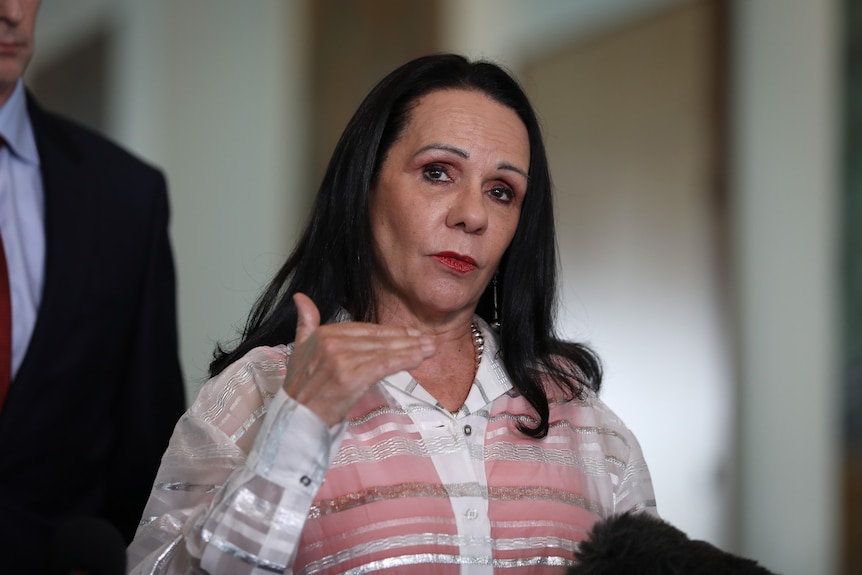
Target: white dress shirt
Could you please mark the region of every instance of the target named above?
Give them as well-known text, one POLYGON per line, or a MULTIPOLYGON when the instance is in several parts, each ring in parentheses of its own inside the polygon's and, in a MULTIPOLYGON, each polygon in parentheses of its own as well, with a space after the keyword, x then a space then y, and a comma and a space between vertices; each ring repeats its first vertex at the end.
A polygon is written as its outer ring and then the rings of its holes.
POLYGON ((180 574, 202 569, 209 573, 319 575, 389 573, 428 575, 561 574, 574 563, 574 550, 597 520, 630 510, 656 514, 652 481, 638 442, 621 420, 591 392, 586 391, 583 400, 566 400, 549 384, 551 428, 543 440, 526 437, 515 426, 532 418, 530 405, 516 393, 498 356, 496 336, 479 317, 474 318, 485 338, 485 352, 464 407, 455 414, 449 413, 405 371, 385 379, 365 392, 344 423, 331 429, 281 389, 292 346, 258 347, 208 382, 178 424, 159 471, 137 535, 127 552, 131 574, 180 574))
POLYGON ((35 325, 43 287, 45 255, 44 194, 39 157, 32 127, 27 110, 26 97, 23 80, 19 80, 11 96, 0 108, 0 135, 7 144, 0 149, 0 225, 9 275, 12 310, 12 373, 13 381, 26 352, 35 325))

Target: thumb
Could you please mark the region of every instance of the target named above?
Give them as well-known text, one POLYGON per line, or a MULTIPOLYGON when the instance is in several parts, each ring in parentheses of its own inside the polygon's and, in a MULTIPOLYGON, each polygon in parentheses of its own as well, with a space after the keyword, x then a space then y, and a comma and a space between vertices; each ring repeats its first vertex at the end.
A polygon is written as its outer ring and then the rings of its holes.
POLYGON ((293 295, 293 300, 296 306, 298 315, 295 342, 297 345, 302 343, 320 326, 320 314, 318 309, 312 300, 307 296, 298 292, 293 295))

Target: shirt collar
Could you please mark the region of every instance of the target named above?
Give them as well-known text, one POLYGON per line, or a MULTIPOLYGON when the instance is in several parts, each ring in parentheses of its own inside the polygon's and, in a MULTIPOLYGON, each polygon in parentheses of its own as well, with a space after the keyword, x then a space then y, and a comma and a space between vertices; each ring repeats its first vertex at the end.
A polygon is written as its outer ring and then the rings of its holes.
MULTIPOLYGON (((474 316, 474 321, 481 331, 485 341, 485 347, 477 373, 472 386, 463 406, 454 416, 459 417, 487 409, 488 404, 511 390, 513 386, 499 355, 499 341, 498 336, 480 316, 474 316)), ((432 404, 437 404, 436 400, 413 379, 408 372, 402 371, 384 379, 384 384, 393 387, 414 398, 432 404)))
POLYGON ((6 142, 13 155, 21 161, 35 166, 39 166, 39 158, 32 127, 27 109, 26 96, 23 80, 19 78, 13 91, 9 98, 0 108, 0 134, 6 142))

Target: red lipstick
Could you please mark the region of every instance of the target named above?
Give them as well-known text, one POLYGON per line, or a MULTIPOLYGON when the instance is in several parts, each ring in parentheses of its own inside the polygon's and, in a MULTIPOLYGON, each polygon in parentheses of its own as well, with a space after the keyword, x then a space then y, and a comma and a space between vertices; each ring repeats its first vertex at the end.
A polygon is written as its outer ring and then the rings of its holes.
POLYGON ((453 252, 441 252, 433 255, 439 262, 451 270, 463 274, 473 271, 478 268, 476 262, 471 257, 453 252))
POLYGON ((5 54, 14 54, 18 52, 23 46, 22 44, 13 42, 8 42, 0 41, 0 53, 5 54))

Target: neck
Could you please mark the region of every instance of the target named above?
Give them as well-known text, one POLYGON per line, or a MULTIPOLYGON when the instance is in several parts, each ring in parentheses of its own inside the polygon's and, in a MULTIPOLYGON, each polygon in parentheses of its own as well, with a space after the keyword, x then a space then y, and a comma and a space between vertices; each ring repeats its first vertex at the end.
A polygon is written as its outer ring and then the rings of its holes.
POLYGON ((460 334, 446 333, 438 342, 437 353, 410 372, 411 376, 446 409, 451 412, 455 412, 463 406, 475 378, 484 348, 484 340, 478 327, 474 330, 472 324, 465 330, 460 330, 460 334))
POLYGON ((389 325, 395 325, 417 329, 424 334, 447 339, 460 337, 469 332, 476 306, 470 306, 454 311, 440 311, 418 306, 412 306, 407 302, 397 299, 382 297, 378 297, 374 309, 374 323, 389 325))

